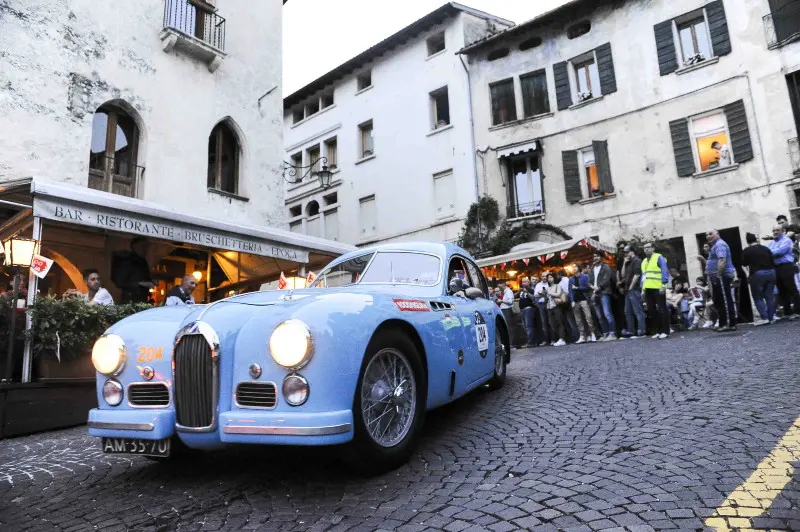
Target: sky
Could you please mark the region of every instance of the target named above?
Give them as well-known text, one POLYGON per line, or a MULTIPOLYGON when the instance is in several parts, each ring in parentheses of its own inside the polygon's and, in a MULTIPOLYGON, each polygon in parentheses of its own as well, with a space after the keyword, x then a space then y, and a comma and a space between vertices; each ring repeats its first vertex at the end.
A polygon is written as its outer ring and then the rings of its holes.
MULTIPOLYGON (((284 96, 288 95, 358 54, 446 3, 445 0, 291 0, 284 6, 283 23, 283 54, 284 96)), ((566 0, 466 0, 459 3, 512 21, 518 24, 562 4, 566 0)))

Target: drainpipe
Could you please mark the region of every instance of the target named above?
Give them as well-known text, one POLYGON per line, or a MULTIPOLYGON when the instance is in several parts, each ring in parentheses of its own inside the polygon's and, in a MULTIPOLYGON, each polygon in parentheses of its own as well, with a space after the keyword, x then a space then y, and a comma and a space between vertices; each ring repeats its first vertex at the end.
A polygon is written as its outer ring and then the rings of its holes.
POLYGON ((470 73, 462 55, 458 55, 467 76, 468 101, 471 149, 471 160, 473 171, 474 182, 475 200, 476 204, 480 199, 479 184, 476 155, 475 130, 471 85, 470 73))

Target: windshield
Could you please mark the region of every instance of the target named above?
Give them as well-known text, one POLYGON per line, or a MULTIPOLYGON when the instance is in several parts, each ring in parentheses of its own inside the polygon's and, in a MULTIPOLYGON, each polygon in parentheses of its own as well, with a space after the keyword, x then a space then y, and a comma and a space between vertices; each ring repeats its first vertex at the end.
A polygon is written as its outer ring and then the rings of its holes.
POLYGON ((345 286, 357 283, 360 280, 363 273, 374 253, 368 253, 339 263, 327 268, 320 273, 311 286, 311 288, 331 288, 345 286))
POLYGON ((441 265, 440 259, 436 256, 418 253, 400 252, 379 252, 362 278, 362 282, 371 283, 411 284, 415 285, 430 286, 436 285, 439 280, 441 265))

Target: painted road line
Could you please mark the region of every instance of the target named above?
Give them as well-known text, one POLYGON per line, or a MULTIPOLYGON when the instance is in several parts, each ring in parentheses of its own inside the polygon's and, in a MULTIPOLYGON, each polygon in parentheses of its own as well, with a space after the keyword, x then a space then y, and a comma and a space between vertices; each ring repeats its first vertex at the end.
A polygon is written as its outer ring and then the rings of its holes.
POLYGON ((705 525, 720 531, 747 529, 753 529, 752 519, 766 514, 774 501, 792 479, 795 472, 792 462, 800 462, 800 418, 798 418, 769 454, 746 480, 731 493, 713 515, 706 520, 705 525))

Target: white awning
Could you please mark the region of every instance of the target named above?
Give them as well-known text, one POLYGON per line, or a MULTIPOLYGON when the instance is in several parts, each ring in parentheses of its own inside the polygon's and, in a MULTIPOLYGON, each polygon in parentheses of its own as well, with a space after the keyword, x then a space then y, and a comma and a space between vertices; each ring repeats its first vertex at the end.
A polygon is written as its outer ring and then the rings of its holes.
POLYGON ((535 141, 529 141, 522 143, 517 143, 499 148, 498 147, 497 154, 498 159, 521 154, 536 150, 538 146, 538 141, 534 140, 535 141))
POLYGON ((298 263, 309 263, 309 252, 337 256, 356 250, 356 246, 273 228, 251 226, 198 216, 178 211, 159 204, 73 185, 50 181, 35 177, 0 184, 0 195, 18 199, 23 196, 32 208, 34 217, 93 228, 177 242, 182 242, 222 250, 236 251, 298 263))
POLYGON ((550 255, 554 255, 563 251, 567 251, 578 245, 590 250, 595 249, 610 253, 614 253, 615 249, 590 238, 585 238, 581 239, 573 239, 555 243, 549 246, 536 249, 525 249, 497 256, 482 259, 475 261, 480 268, 494 266, 504 263, 509 263, 528 258, 533 258, 550 255))

